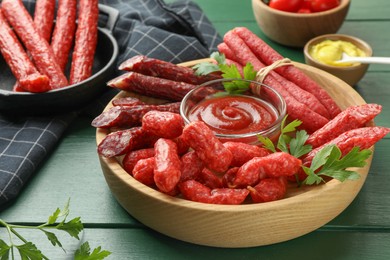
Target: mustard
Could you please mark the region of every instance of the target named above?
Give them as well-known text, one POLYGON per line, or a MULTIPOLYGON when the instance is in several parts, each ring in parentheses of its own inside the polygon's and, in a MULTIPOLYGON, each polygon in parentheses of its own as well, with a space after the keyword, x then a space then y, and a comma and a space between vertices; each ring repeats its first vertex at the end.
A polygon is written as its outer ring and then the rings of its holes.
POLYGON ((336 63, 336 61, 341 59, 344 52, 350 56, 357 57, 361 57, 366 56, 365 52, 350 42, 345 41, 341 40, 326 40, 311 47, 309 54, 316 60, 322 63, 329 65, 344 67, 347 66, 353 66, 359 63, 336 63))

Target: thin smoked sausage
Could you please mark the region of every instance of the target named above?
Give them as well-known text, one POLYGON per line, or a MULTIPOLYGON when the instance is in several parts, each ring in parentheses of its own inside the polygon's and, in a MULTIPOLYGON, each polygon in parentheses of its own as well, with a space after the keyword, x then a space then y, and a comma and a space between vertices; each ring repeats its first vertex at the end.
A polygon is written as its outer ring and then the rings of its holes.
POLYGON ((73 41, 75 36, 76 26, 77 2, 76 0, 59 0, 56 21, 51 41, 51 47, 59 65, 63 72, 64 71, 68 62, 68 57, 71 49, 73 45, 73 41))
POLYGON ((86 79, 92 75, 93 62, 97 44, 97 39, 98 31, 97 26, 99 13, 98 4, 98 0, 80 0, 79 3, 78 18, 78 22, 75 39, 75 45, 72 57, 72 60, 70 76, 70 84, 74 84, 82 81, 86 79))
POLYGON ((9 66, 13 74, 19 82, 18 85, 24 90, 35 92, 42 92, 46 91, 50 89, 49 78, 39 73, 25 51, 11 28, 8 24, 0 8, 0 49, 3 56, 5 60, 9 66))
POLYGON ((39 71, 50 79, 50 85, 52 89, 64 87, 64 86, 68 85, 67 79, 57 63, 52 51, 48 43, 38 32, 31 17, 21 1, 22 0, 3 0, 1 5, 3 13, 31 55, 36 66, 39 71))

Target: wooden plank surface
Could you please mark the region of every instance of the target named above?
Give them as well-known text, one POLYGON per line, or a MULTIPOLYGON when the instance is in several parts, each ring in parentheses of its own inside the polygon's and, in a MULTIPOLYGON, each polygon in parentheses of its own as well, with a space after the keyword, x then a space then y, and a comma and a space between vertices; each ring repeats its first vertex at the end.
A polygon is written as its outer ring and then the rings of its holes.
MULTIPOLYGON (((194 245, 172 239, 146 228, 121 208, 111 194, 106 184, 100 168, 96 153, 95 136, 95 129, 90 126, 91 118, 82 117, 73 123, 53 153, 43 164, 25 188, 17 200, 0 208, 0 218, 8 221, 31 224, 45 222, 47 218, 57 207, 61 207, 71 198, 70 217, 80 216, 86 227, 84 239, 90 241, 92 247, 100 245, 114 254, 108 259, 221 259, 261 259, 388 259, 390 255, 390 193, 390 140, 389 136, 377 144, 371 169, 367 180, 361 191, 349 207, 331 222, 318 230, 305 236, 287 242, 269 246, 244 249, 228 249, 212 248, 194 245)), ((390 27, 390 3, 386 0, 369 1, 363 0, 353 0, 347 19, 339 32, 361 37, 369 42, 373 47, 376 55, 390 56, 390 36, 388 32, 390 27)), ((283 55, 299 62, 303 61, 302 49, 297 48, 289 48, 276 44, 265 37, 255 23, 249 1, 225 0, 196 0, 221 34, 236 26, 246 26, 270 44, 283 55)), ((390 79, 389 74, 390 66, 373 65, 363 79, 357 84, 356 89, 367 102, 375 102, 383 105, 383 113, 376 119, 376 124, 390 127, 390 79)), ((53 259, 67 259, 47 243, 40 240, 40 236, 30 233, 31 238, 40 243, 44 252, 48 251, 53 259)), ((0 238, 4 239, 5 231, 0 228, 0 238)), ((70 241, 69 246, 75 246, 78 244, 70 241)))
MULTIPOLYGON (((117 229, 107 228, 89 228, 82 234, 80 242, 58 234, 66 250, 65 254, 60 248, 51 246, 42 233, 30 232, 24 232, 25 236, 36 242, 37 247, 41 249, 50 259, 72 259, 71 255, 82 242, 89 241, 91 248, 99 246, 114 253, 108 259, 123 260, 127 259, 158 260, 164 259, 174 260, 178 259, 195 260, 203 259, 208 260, 221 259, 225 260, 246 259, 283 259, 300 260, 304 259, 327 260, 368 260, 386 260, 390 254, 388 243, 390 239, 390 232, 362 231, 356 230, 351 231, 345 230, 319 230, 290 241, 269 246, 233 249, 208 247, 195 245, 173 239, 151 230, 146 229, 128 228, 117 229)), ((0 233, 0 239, 4 239, 4 234, 0 233)))

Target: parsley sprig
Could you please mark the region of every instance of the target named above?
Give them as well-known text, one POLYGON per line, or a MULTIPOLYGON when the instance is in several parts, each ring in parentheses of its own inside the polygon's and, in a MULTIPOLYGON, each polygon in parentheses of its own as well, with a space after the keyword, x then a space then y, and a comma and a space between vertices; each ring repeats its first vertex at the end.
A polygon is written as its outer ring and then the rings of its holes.
MULTIPOLYGON (((21 259, 49 259, 31 242, 26 240, 16 229, 33 229, 41 231, 44 233, 53 246, 58 246, 66 251, 54 232, 51 232, 51 230, 63 231, 69 234, 70 236, 80 240, 79 235, 84 228, 79 216, 67 222, 66 219, 69 214, 69 199, 63 210, 60 210, 58 207, 48 219, 47 222, 37 226, 30 226, 10 224, 1 219, 0 220, 0 226, 4 226, 8 233, 10 240, 10 244, 7 244, 4 240, 0 239, 0 259, 9 259, 10 255, 14 260, 16 251, 21 255, 21 259), (20 240, 22 244, 17 244, 16 239, 20 240), (58 223, 56 222, 62 220, 58 223)), ((111 254, 109 251, 103 250, 99 247, 95 248, 91 254, 90 250, 89 243, 85 241, 75 253, 74 259, 80 260, 84 259, 86 260, 90 259, 99 260, 104 258, 111 254)))
MULTIPOLYGON (((364 167, 366 164, 366 160, 371 156, 371 151, 367 149, 359 150, 359 147, 354 147, 350 152, 343 156, 339 148, 335 145, 327 145, 318 152, 314 157, 311 163, 310 167, 302 166, 303 171, 307 174, 307 178, 302 183, 308 185, 319 184, 325 181, 323 177, 327 176, 338 180, 342 182, 346 180, 355 180, 360 178, 359 173, 349 168, 352 167, 364 167)), ((305 130, 297 130, 297 127, 301 125, 302 121, 295 120, 286 125, 287 115, 283 120, 281 126, 281 133, 275 145, 269 138, 259 135, 258 138, 265 148, 266 148, 272 152, 283 151, 299 158, 307 154, 312 150, 312 146, 305 143, 309 136, 305 130)))
POLYGON ((290 154, 298 158, 306 154, 312 150, 311 145, 304 144, 309 136, 305 130, 297 130, 297 127, 303 123, 299 120, 295 120, 286 125, 287 116, 282 120, 281 127, 281 132, 275 147, 274 143, 268 138, 264 137, 260 135, 258 137, 259 141, 268 149, 273 152, 277 152, 277 150, 285 152, 290 154))
MULTIPOLYGON (((215 72, 221 72, 223 78, 230 79, 238 79, 255 80, 257 72, 255 71, 253 66, 251 63, 247 63, 243 68, 243 77, 235 64, 230 65, 226 64, 226 59, 225 55, 218 52, 213 52, 209 57, 213 59, 218 63, 206 62, 199 63, 193 67, 197 75, 206 75, 215 72)), ((231 94, 240 94, 248 90, 250 83, 248 82, 236 80, 233 80, 229 82, 224 82, 225 91, 231 94)))
POLYGON ((328 145, 319 151, 314 157, 310 167, 302 166, 303 169, 308 176, 305 180, 304 183, 308 185, 314 184, 318 184, 324 181, 323 176, 327 176, 336 179, 340 181, 351 180, 356 180, 360 178, 360 175, 355 171, 346 169, 352 167, 363 167, 366 165, 366 161, 369 157, 371 155, 371 151, 367 149, 360 151, 358 147, 354 147, 349 153, 342 157, 342 154, 339 148, 335 145, 328 145))

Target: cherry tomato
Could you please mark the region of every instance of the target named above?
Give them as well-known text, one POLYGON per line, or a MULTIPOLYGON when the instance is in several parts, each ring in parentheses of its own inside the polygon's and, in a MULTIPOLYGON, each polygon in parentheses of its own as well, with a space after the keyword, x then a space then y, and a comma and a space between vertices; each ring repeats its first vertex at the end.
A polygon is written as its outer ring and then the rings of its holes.
POLYGON ((303 0, 303 1, 300 7, 297 12, 298 13, 312 13, 311 6, 311 0, 303 0))
POLYGON ((268 3, 271 8, 283 11, 290 12, 297 12, 301 6, 303 2, 303 0, 272 0, 268 3))
POLYGON ((311 3, 311 8, 312 12, 320 12, 324 11, 329 10, 336 7, 340 4, 340 0, 312 0, 311 3))

